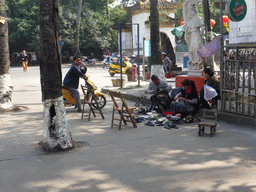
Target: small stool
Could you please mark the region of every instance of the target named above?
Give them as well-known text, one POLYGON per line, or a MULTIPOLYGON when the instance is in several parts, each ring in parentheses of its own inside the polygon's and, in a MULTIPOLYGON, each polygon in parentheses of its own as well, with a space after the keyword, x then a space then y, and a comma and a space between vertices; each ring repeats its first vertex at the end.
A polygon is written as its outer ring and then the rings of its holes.
POLYGON ((200 135, 205 132, 205 127, 209 127, 210 129, 210 137, 212 137, 216 132, 217 122, 216 124, 217 120, 217 112, 214 112, 214 116, 205 115, 205 111, 204 109, 203 118, 202 122, 198 123, 199 130, 198 132, 198 136, 202 136, 200 135), (215 119, 213 123, 207 122, 205 122, 205 118, 209 118, 213 119, 213 118, 215 119))
POLYGON ((216 130, 216 128, 217 124, 213 123, 206 123, 202 122, 198 124, 199 129, 198 136, 201 136, 201 133, 204 133, 205 129, 205 127, 210 127, 210 137, 211 137, 215 134, 216 130))

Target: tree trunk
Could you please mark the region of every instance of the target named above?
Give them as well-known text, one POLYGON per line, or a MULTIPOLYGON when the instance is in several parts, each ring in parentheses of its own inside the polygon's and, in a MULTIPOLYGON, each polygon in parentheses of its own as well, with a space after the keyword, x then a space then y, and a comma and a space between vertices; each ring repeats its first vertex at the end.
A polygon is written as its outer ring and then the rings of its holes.
POLYGON ((13 107, 13 103, 12 105, 11 99, 13 87, 11 83, 10 72, 10 58, 9 54, 8 33, 8 25, 7 20, 6 9, 5 0, 0 0, 0 111, 8 111, 12 109, 13 107))
POLYGON ((42 143, 44 148, 48 150, 64 150, 72 148, 73 144, 71 135, 70 128, 67 123, 66 114, 62 94, 62 78, 60 56, 59 50, 58 27, 59 18, 58 15, 58 0, 40 0, 40 34, 41 42, 40 51, 41 57, 40 64, 41 82, 42 94, 42 98, 44 106, 44 126, 43 139, 42 143))
POLYGON ((109 9, 108 4, 108 0, 106 0, 106 9, 107 21, 111 20, 110 19, 109 9))
POLYGON ((81 54, 79 46, 79 42, 80 30, 81 17, 82 7, 82 0, 79 0, 78 10, 77 21, 76 37, 75 40, 75 55, 79 55, 81 54))
POLYGON ((160 41, 159 22, 158 1, 159 0, 150 0, 150 29, 151 47, 151 58, 152 64, 151 71, 151 75, 157 75, 160 79, 165 80, 164 70, 162 64, 162 60, 160 48, 160 41))
MULTIPOLYGON (((210 17, 209 2, 208 0, 203 0, 203 7, 204 19, 205 27, 206 41, 208 42, 212 41, 213 37, 212 38, 212 33, 210 21, 210 17)), ((208 68, 208 67, 212 70, 214 71, 214 56, 209 56, 211 57, 207 57, 206 60, 205 65, 204 63, 204 68, 208 68)))

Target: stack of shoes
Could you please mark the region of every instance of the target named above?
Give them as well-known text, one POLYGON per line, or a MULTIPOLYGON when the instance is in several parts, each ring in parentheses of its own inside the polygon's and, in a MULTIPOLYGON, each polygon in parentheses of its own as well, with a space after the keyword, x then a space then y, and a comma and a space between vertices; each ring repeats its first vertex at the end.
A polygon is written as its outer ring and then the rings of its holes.
POLYGON ((165 124, 164 128, 170 130, 168 129, 175 128, 173 129, 178 129, 180 128, 175 125, 175 123, 174 125, 172 121, 169 121, 169 122, 165 124))

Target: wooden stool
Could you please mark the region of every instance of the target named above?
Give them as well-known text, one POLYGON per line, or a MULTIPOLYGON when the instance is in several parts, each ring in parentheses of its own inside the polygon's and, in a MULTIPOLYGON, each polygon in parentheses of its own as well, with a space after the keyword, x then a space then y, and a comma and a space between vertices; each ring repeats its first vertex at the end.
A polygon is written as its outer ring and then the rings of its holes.
POLYGON ((217 112, 214 112, 214 116, 207 115, 205 114, 206 110, 204 110, 203 117, 203 118, 202 122, 198 123, 199 130, 198 132, 198 136, 200 136, 202 135, 200 134, 205 132, 205 127, 209 127, 210 129, 210 137, 211 137, 216 133, 217 121, 217 112), (215 119, 214 122, 210 123, 212 122, 205 122, 205 118, 215 119))

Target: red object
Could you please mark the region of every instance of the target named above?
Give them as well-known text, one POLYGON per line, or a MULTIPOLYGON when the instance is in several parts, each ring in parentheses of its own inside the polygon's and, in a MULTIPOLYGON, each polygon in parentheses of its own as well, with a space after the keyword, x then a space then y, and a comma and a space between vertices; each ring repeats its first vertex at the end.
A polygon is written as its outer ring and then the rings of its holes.
POLYGON ((214 21, 216 20, 210 19, 211 26, 214 26, 216 22, 214 21))
POLYGON ((162 114, 166 116, 167 114, 174 115, 175 113, 168 111, 166 111, 162 114))
POLYGON ((184 25, 184 21, 183 20, 180 24, 180 26, 183 26, 184 25))
POLYGON ((179 75, 175 77, 176 88, 177 87, 182 87, 181 83, 182 83, 183 80, 188 79, 193 80, 195 83, 196 89, 198 94, 200 94, 200 91, 201 89, 204 85, 205 77, 203 76, 193 76, 183 75, 179 75))
MULTIPOLYGON (((225 24, 229 23, 229 19, 227 15, 223 15, 222 20, 223 20, 223 24, 225 24)), ((219 18, 219 20, 220 20, 220 19, 219 18)))
POLYGON ((166 78, 171 78, 172 76, 172 74, 166 74, 166 76, 165 74, 166 78))
POLYGON ((137 81, 137 65, 135 64, 133 64, 131 69, 132 71, 132 81, 137 81))

